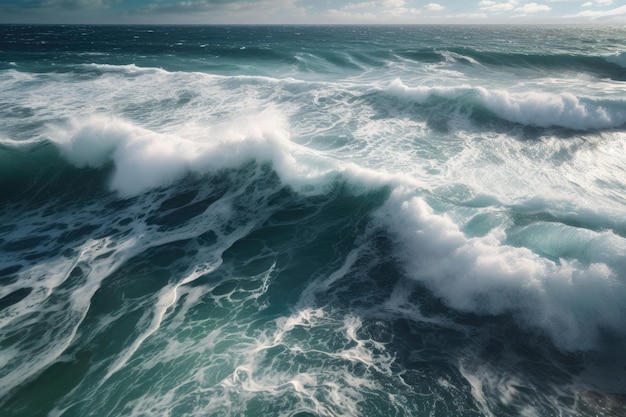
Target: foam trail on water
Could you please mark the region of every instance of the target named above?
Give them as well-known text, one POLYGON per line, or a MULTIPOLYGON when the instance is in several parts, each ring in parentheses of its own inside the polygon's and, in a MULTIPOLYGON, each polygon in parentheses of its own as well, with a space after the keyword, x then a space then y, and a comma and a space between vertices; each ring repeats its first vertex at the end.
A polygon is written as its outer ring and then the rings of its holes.
POLYGON ((461 365, 460 371, 463 376, 471 386, 471 391, 472 395, 479 405, 481 410, 485 416, 491 417, 495 417, 491 411, 484 394, 482 382, 481 383, 480 379, 469 373, 461 365))
POLYGON ((237 404, 242 396, 246 398, 255 393, 261 393, 267 398, 294 398, 299 408, 323 416, 360 414, 360 404, 366 392, 379 392, 381 386, 368 377, 360 377, 344 370, 346 364, 366 366, 369 372, 391 377, 392 356, 386 353, 383 345, 370 340, 362 340, 355 333, 361 325, 360 318, 353 316, 346 316, 343 320, 321 308, 300 308, 290 316, 278 318, 275 322, 276 329, 261 334, 250 348, 243 352, 239 363, 230 375, 220 383, 225 395, 234 397, 237 404), (282 371, 275 371, 262 365, 267 361, 267 355, 271 350, 282 352, 279 357, 271 358, 272 362, 283 361, 282 371), (305 366, 295 367, 290 364, 297 357, 307 357, 316 358, 316 362, 305 366), (332 328, 332 334, 320 339, 313 334, 332 328), (312 335, 302 338, 302 330, 311 331, 312 335), (336 350, 337 345, 344 346, 336 350), (329 368, 326 364, 335 364, 329 368))
MULTIPOLYGON (((106 238, 101 240, 88 242, 82 248, 78 257, 68 265, 66 261, 40 264, 21 272, 17 285, 22 286, 32 285, 35 289, 23 300, 4 311, 1 329, 9 333, 13 327, 34 329, 38 325, 36 317, 43 312, 47 316, 42 320, 48 328, 45 337, 41 337, 36 343, 40 352, 35 361, 29 357, 30 349, 4 351, 11 366, 6 368, 0 378, 0 398, 5 396, 11 388, 17 386, 55 362, 75 339, 78 329, 89 309, 91 299, 103 280, 135 253, 136 241, 133 237, 124 242, 117 242, 117 250, 112 259, 99 263, 97 259, 110 252, 110 240, 106 238), (87 270, 77 282, 69 282, 78 265, 87 270)), ((5 286, 3 290, 11 290, 5 286)))
MULTIPOLYGON (((121 353, 110 367, 106 374, 100 382, 101 386, 112 376, 125 366, 128 361, 137 351, 148 337, 155 333, 159 329, 164 318, 168 310, 177 303, 179 296, 178 291, 181 286, 194 280, 201 275, 196 273, 187 277, 177 284, 171 284, 163 288, 156 296, 156 300, 153 311, 149 312, 152 316, 150 323, 147 327, 140 335, 136 337, 132 344, 121 353)), ((203 272, 204 273, 209 273, 219 267, 220 262, 203 272)))
POLYGON ((204 257, 210 259, 202 264, 194 266, 192 271, 186 276, 178 282, 169 284, 162 288, 156 296, 153 310, 144 314, 144 319, 150 314, 152 317, 148 326, 140 335, 136 337, 131 346, 127 348, 118 356, 113 364, 109 366, 107 373, 100 383, 102 385, 112 376, 125 366, 128 361, 137 351, 148 337, 155 333, 160 327, 167 313, 179 300, 179 291, 181 287, 194 281, 200 277, 215 271, 222 263, 222 259, 217 256, 235 242, 248 234, 252 228, 253 224, 249 224, 238 229, 228 236, 224 236, 220 243, 222 248, 217 249, 213 247, 211 251, 205 250, 204 257))
POLYGON ((148 67, 141 67, 134 64, 122 65, 101 64, 91 63, 89 64, 83 64, 79 66, 83 68, 98 70, 108 73, 120 73, 128 75, 145 74, 166 74, 169 72, 160 68, 148 67))

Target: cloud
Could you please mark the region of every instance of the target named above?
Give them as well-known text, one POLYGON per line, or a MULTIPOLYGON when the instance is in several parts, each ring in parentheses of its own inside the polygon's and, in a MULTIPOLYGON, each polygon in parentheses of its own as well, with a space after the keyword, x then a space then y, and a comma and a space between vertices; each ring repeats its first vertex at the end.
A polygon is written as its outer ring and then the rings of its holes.
POLYGON ((89 9, 108 8, 115 0, 36 0, 38 1, 25 2, 21 6, 27 9, 61 10, 82 10, 89 9))
POLYGON ((608 21, 624 21, 623 1, 607 0, 474 0, 461 7, 460 2, 432 0, 428 3, 415 0, 343 0, 334 2, 314 0, 110 0, 0 0, 0 21, 14 23, 167 23, 240 23, 244 24, 257 23, 411 23, 422 22, 437 23, 481 21, 487 22, 491 20, 500 22, 523 16, 533 16, 541 13, 552 18, 575 21, 601 19, 608 21), (421 5, 418 9, 415 4, 421 5))
POLYGON ((578 18, 583 17, 595 19, 598 19, 610 17, 615 17, 626 16, 626 6, 622 6, 617 8, 603 11, 596 11, 588 10, 580 12, 576 14, 563 16, 565 18, 578 18))
POLYGON ((611 0, 596 0, 594 1, 588 1, 581 5, 581 7, 589 7, 594 5, 595 4, 599 5, 600 6, 608 6, 612 4, 614 2, 611 0))
POLYGON ((323 16, 334 21, 365 22, 391 22, 409 19, 421 13, 421 9, 405 7, 407 3, 403 0, 377 0, 375 1, 351 3, 337 9, 330 9, 324 12, 323 16))
POLYGON ((181 1, 173 3, 153 3, 143 10, 156 12, 175 13, 201 12, 205 11, 224 10, 240 10, 261 3, 267 3, 266 1, 240 0, 229 2, 222 0, 192 0, 190 1, 181 1))
POLYGON ((506 2, 499 2, 488 0, 484 0, 479 3, 479 9, 486 12, 497 13, 504 12, 512 10, 517 6, 518 2, 515 0, 510 0, 506 2))
POLYGON ((299 10, 295 4, 298 0, 237 0, 233 1, 225 0, 191 0, 187 1, 180 1, 176 3, 154 3, 138 11, 139 13, 164 14, 185 14, 215 12, 230 13, 240 13, 245 15, 249 15, 255 13, 270 13, 287 10, 299 10))
POLYGON ((462 13, 460 14, 456 14, 446 15, 445 18, 457 20, 482 20, 487 18, 489 16, 485 13, 462 13))
POLYGON ((360 13, 352 12, 342 9, 329 9, 323 14, 327 17, 334 20, 362 21, 376 21, 377 15, 373 13, 360 13))
POLYGON ((354 3, 350 3, 340 9, 341 10, 369 9, 376 8, 401 8, 405 6, 404 0, 381 0, 379 1, 362 2, 354 3))
POLYGON ((445 7, 439 4, 435 3, 430 3, 423 7, 427 10, 430 11, 440 11, 445 9, 445 7))
POLYGON ((516 12, 520 12, 526 14, 532 14, 540 12, 548 11, 552 10, 550 9, 552 8, 546 5, 542 5, 535 3, 528 3, 523 6, 516 8, 515 9, 516 12))
MULTIPOLYGON (((117 6, 120 0, 23 0, 0 0, 0 23, 13 23, 17 24, 26 23, 46 24, 73 23, 102 23, 102 17, 111 15, 111 11, 117 6)), ((119 23, 120 19, 115 19, 116 23, 119 23)))

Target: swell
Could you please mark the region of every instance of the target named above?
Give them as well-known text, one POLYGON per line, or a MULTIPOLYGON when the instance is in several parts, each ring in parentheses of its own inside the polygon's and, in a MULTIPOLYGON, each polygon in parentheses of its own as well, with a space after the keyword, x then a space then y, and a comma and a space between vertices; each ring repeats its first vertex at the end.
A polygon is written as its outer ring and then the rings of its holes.
POLYGON ((381 50, 375 49, 367 49, 359 53, 357 49, 345 51, 350 57, 365 64, 366 68, 382 68, 390 62, 397 62, 401 60, 408 60, 418 64, 445 64, 449 66, 458 66, 473 67, 477 69, 503 70, 509 68, 518 68, 531 70, 535 73, 557 73, 561 74, 565 71, 574 74, 585 73, 598 78, 625 82, 626 78, 624 54, 588 55, 576 55, 560 53, 522 53, 481 50, 472 48, 446 47, 424 47, 426 48, 381 50))
POLYGON ((401 103, 409 103, 420 106, 420 112, 431 114, 453 115, 460 112, 469 116, 473 121, 483 124, 497 122, 544 128, 552 127, 583 131, 595 131, 622 128, 626 123, 626 101, 618 99, 599 99, 587 97, 579 97, 567 92, 557 94, 538 91, 532 91, 516 93, 503 90, 489 90, 483 87, 461 86, 457 87, 439 86, 428 86, 408 87, 397 78, 385 89, 381 90, 384 95, 389 96, 401 103))
POLYGON ((613 80, 622 81, 626 80, 622 55, 578 55, 559 53, 517 53, 482 50, 467 48, 451 48, 439 52, 445 60, 445 51, 456 53, 457 61, 469 64, 476 64, 498 68, 515 67, 531 69, 535 71, 568 71, 574 73, 585 72, 599 78, 608 78, 613 80))
MULTIPOLYGON (((285 68, 298 68, 304 72, 317 68, 315 61, 321 61, 334 70, 360 71, 385 68, 389 63, 407 60, 420 64, 448 64, 496 68, 525 68, 537 71, 587 73, 595 77, 626 81, 624 55, 609 51, 596 55, 530 50, 526 52, 504 52, 501 47, 483 50, 468 46, 439 45, 432 37, 438 33, 435 27, 431 35, 420 28, 369 28, 329 27, 321 39, 316 27, 245 27, 205 26, 188 28, 172 26, 138 27, 112 26, 8 26, 1 27, 2 45, 0 52, 2 69, 10 68, 10 62, 29 65, 35 71, 42 71, 36 66, 46 61, 52 71, 70 71, 66 65, 84 64, 85 56, 99 64, 124 64, 137 63, 147 66, 161 66, 170 70, 178 70, 184 67, 183 59, 196 60, 195 65, 202 70, 251 71, 245 64, 256 61, 285 68), (415 48, 398 47, 398 39, 415 44, 415 48), (224 67, 228 61, 235 67, 224 67), (314 62, 307 62, 308 55, 314 62)), ((488 31, 476 28, 474 35, 479 38, 491 36, 488 31)), ((459 39, 461 45, 468 42, 459 39)))

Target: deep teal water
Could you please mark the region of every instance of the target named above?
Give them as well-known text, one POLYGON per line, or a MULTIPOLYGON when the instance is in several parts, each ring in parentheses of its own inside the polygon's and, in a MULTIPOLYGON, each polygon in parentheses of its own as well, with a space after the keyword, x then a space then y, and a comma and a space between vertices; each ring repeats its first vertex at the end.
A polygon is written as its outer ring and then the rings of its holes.
POLYGON ((4 26, 0 31, 0 415, 13 416, 616 416, 626 414, 626 125, 626 28, 598 26, 4 26))

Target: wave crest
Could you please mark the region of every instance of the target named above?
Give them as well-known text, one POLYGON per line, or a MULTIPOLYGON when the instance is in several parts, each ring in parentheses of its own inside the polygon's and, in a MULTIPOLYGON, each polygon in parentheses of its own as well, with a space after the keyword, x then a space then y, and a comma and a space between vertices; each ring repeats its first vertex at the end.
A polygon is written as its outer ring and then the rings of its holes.
POLYGON ((604 58, 606 61, 619 66, 623 68, 626 68, 626 52, 621 52, 623 53, 617 53, 613 55, 608 56, 604 58))
POLYGON ((100 168, 111 162, 115 166, 109 187, 125 197, 133 196, 149 189, 168 185, 190 172, 200 174, 239 166, 251 160, 272 162, 278 174, 287 179, 296 168, 294 159, 288 151, 290 147, 289 136, 284 118, 272 109, 255 115, 247 115, 227 125, 205 126, 202 135, 192 140, 171 134, 159 133, 113 117, 97 116, 70 121, 68 126, 56 128, 52 135, 52 140, 66 159, 78 167, 100 168))
POLYGON ((408 196, 405 189, 397 188, 380 213, 380 220, 396 235, 400 255, 409 276, 421 282, 454 309, 488 315, 513 314, 523 327, 543 330, 558 348, 571 351, 592 349, 596 346, 602 330, 609 330, 624 337, 623 319, 626 315, 626 287, 617 274, 624 266, 620 258, 626 250, 626 241, 611 233, 593 242, 604 247, 600 252, 614 253, 610 256, 589 253, 592 262, 585 264, 576 260, 561 259, 558 263, 542 257, 527 248, 505 245, 497 230, 483 237, 468 238, 450 218, 436 213, 422 198, 408 196))
POLYGON ((408 87, 399 79, 395 79, 389 86, 386 91, 393 96, 406 100, 411 100, 423 104, 431 97, 438 97, 457 102, 475 109, 481 107, 486 109, 501 119, 514 123, 545 128, 552 127, 559 127, 576 130, 594 130, 609 129, 623 126, 626 122, 626 101, 611 101, 607 100, 602 102, 586 98, 580 98, 570 93, 555 94, 540 92, 512 93, 502 90, 488 90, 482 87, 461 86, 453 87, 442 86, 428 87, 424 86, 408 87))

